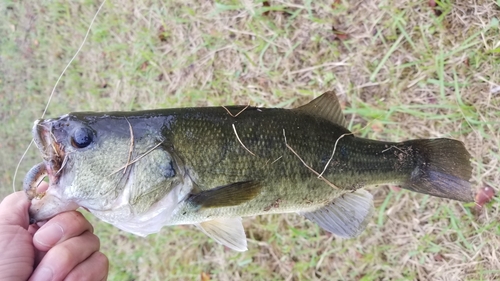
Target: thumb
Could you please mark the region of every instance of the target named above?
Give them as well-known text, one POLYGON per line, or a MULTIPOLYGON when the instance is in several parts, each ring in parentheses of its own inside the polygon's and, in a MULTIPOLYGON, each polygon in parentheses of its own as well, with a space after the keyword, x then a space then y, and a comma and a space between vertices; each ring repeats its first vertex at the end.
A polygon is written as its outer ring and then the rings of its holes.
POLYGON ((30 203, 26 195, 23 191, 19 191, 9 195, 4 198, 0 204, 0 225, 18 225, 26 229, 28 228, 29 224, 29 217, 28 210, 30 203))

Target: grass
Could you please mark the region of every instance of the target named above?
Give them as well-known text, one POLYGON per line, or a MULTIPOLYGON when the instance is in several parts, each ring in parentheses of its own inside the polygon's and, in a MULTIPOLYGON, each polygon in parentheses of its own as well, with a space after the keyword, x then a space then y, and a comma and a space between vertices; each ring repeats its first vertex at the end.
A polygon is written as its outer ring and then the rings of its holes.
MULTIPOLYGON (((147 108, 239 104, 262 106, 292 107, 305 103, 324 91, 336 90, 344 107, 351 129, 360 136, 396 141, 414 138, 449 137, 462 140, 471 153, 474 170, 471 181, 476 188, 488 185, 496 189, 500 186, 500 109, 499 2, 487 1, 468 3, 436 1, 441 12, 438 17, 427 1, 362 1, 358 3, 309 1, 299 4, 270 1, 271 7, 264 7, 261 1, 189 1, 119 0, 106 3, 82 51, 60 82, 47 116, 57 116, 72 111, 138 110, 147 108), (331 26, 348 35, 345 40, 336 40, 331 26)), ((338 239, 297 215, 279 215, 245 218, 244 223, 249 239, 249 250, 244 253, 228 251, 191 226, 170 227, 146 238, 134 237, 90 217, 111 263, 110 280, 200 280, 203 271, 216 280, 491 280, 500 278, 498 251, 500 247, 499 201, 498 196, 479 213, 473 212, 474 206, 382 187, 369 189, 374 195, 377 212, 365 232, 359 238, 347 240, 338 239)), ((0 197, 10 193, 16 164, 30 140, 31 123, 40 116, 57 77, 78 48, 99 3, 87 0, 67 1, 56 0, 37 2, 4 1, 0 7, 0 121, 0 158, 0 197)), ((16 187, 20 189, 22 176, 41 158, 32 148, 22 164, 16 187)))

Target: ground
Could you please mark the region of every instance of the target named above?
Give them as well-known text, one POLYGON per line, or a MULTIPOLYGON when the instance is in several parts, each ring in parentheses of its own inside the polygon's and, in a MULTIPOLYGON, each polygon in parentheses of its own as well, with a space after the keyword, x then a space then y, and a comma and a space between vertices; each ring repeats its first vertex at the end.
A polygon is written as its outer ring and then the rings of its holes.
MULTIPOLYGON (((327 90, 334 90, 341 100, 351 130, 360 136, 383 140, 398 141, 415 138, 449 137, 463 141, 470 152, 473 169, 472 183, 475 190, 487 187, 497 190, 500 185, 500 58, 499 1, 398 1, 394 0, 338 1, 200 1, 108 0, 98 15, 85 44, 58 84, 46 115, 52 117, 75 111, 135 110, 167 107, 208 106, 237 104, 289 108, 303 104, 327 90)), ((317 226, 294 214, 243 218, 249 245, 248 252, 238 253, 219 245, 192 226, 167 227, 158 234, 143 238, 127 234, 97 220, 87 213, 102 241, 102 250, 110 259, 110 280, 489 280, 500 279, 500 225, 500 200, 496 197, 479 210, 476 206, 417 194, 391 187, 383 186, 369 189, 375 199, 376 213, 365 232, 359 238, 343 240, 322 231, 317 226)), ((40 118, 58 77, 80 45, 100 2, 88 0, 66 1, 7 1, 0 4, 0 158, 0 199, 11 192, 16 165, 30 142, 33 120, 40 118)), ((42 160, 33 146, 22 161, 14 184, 20 190, 22 179, 31 166, 42 160)))

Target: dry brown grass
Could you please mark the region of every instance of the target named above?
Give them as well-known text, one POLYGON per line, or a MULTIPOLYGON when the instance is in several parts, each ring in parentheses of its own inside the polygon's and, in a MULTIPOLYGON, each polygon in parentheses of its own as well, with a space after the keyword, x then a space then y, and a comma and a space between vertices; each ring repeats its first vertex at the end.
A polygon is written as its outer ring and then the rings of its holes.
MULTIPOLYGON (((335 90, 343 101, 351 128, 362 136, 395 141, 413 138, 450 137, 463 140, 472 155, 474 187, 487 184, 497 189, 500 185, 500 59, 499 2, 477 1, 438 2, 442 14, 438 17, 427 1, 323 1, 290 3, 270 1, 272 11, 265 15, 260 1, 193 1, 115 0, 106 4, 82 52, 62 80, 48 114, 54 116, 77 110, 136 110, 145 108, 236 104, 287 107, 303 104, 324 91, 335 90), (347 35, 337 40, 331 26, 347 35)), ((202 272, 209 273, 214 280, 500 280, 499 199, 495 198, 479 215, 473 212, 474 206, 381 187, 372 189, 378 212, 362 237, 341 241, 296 215, 264 216, 244 219, 249 241, 249 252, 237 253, 224 249, 192 227, 171 227, 144 239, 125 234, 94 219, 104 252, 111 258, 111 280, 199 280, 202 272)), ((91 1, 59 1, 42 3, 6 1, 0 7, 0 103, 1 107, 0 180, 2 196, 9 192, 16 163, 29 141, 32 122, 39 117, 57 77, 81 42, 88 24, 99 4, 91 1)), ((21 175, 41 159, 33 149, 22 166, 21 175)))

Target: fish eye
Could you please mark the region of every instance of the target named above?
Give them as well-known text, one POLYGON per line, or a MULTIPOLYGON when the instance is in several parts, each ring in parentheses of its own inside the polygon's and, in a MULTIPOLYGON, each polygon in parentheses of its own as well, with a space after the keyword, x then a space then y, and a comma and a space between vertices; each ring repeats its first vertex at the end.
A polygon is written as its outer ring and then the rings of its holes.
POLYGON ((79 127, 81 128, 77 128, 73 133, 73 135, 71 138, 71 142, 74 147, 79 148, 84 148, 88 146, 92 143, 93 139, 93 133, 89 128, 83 127, 79 127))

